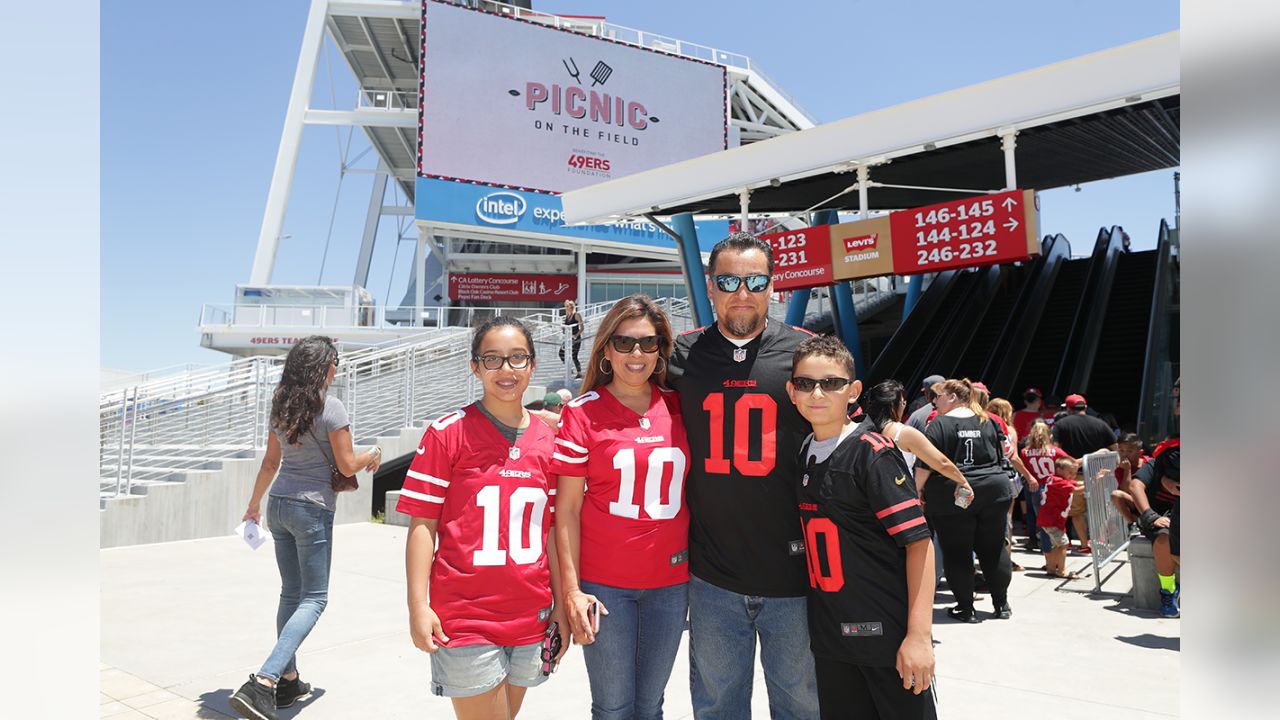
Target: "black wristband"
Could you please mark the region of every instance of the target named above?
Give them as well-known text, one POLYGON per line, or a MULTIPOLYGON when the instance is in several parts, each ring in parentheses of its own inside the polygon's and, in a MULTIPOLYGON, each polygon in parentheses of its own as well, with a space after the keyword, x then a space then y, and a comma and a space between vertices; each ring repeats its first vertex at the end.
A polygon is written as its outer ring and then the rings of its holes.
POLYGON ((1139 518, 1140 525, 1145 529, 1149 529, 1154 527, 1154 522, 1159 519, 1160 515, 1152 509, 1148 508, 1142 512, 1139 518))

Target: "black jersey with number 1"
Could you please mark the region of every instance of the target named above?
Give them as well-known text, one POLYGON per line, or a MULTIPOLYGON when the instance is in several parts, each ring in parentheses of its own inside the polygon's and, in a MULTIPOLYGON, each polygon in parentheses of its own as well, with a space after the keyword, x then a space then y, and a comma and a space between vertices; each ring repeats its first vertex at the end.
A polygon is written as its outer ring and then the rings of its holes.
POLYGON ((685 494, 690 513, 690 570, 696 577, 735 593, 775 597, 798 597, 806 594, 806 570, 794 489, 800 445, 811 429, 786 394, 785 385, 791 375, 793 350, 811 333, 771 320, 760 335, 741 347, 728 340, 714 324, 678 336, 667 376, 679 394, 691 455, 685 494))
POLYGON ((892 440, 874 431, 873 422, 868 420, 855 427, 823 462, 808 462, 797 484, 797 500, 805 535, 810 587, 808 613, 812 653, 817 657, 874 667, 893 667, 907 630, 908 598, 906 575, 906 545, 931 536, 910 470, 892 440))

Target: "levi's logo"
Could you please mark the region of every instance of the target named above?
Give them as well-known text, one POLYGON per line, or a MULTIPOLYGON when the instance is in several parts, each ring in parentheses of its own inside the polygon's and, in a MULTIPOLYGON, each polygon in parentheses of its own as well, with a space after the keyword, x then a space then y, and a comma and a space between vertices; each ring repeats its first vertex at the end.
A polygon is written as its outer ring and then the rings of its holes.
POLYGON ((876 245, 878 237, 878 233, 872 233, 872 234, 847 238, 843 241, 847 252, 853 252, 872 248, 876 245))

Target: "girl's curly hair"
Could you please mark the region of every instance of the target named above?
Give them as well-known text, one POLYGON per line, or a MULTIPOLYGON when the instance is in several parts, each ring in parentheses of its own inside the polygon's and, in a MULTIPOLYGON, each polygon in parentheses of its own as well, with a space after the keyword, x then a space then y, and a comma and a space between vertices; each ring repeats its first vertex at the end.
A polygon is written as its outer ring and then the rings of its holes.
POLYGON ((328 368, 337 361, 338 352, 331 339, 323 336, 313 335, 300 340, 293 345, 286 357, 281 379, 273 394, 270 421, 271 427, 283 434, 286 444, 299 445, 299 438, 309 432, 315 419, 323 410, 328 383, 328 368))

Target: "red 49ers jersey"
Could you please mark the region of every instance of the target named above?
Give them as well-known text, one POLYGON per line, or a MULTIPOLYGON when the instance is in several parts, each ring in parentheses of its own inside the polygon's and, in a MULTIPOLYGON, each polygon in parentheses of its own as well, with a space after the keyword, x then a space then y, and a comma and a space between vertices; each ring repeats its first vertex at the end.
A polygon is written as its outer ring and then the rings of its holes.
POLYGON ((676 393, 653 386, 650 408, 642 416, 621 403, 603 386, 568 403, 561 416, 552 465, 552 474, 587 478, 587 489, 581 512, 580 575, 583 580, 618 587, 636 589, 664 587, 688 581, 688 542, 689 514, 684 502, 684 484, 688 469, 689 450, 676 393))
POLYGON ((1045 448, 1024 448, 1019 452, 1028 470, 1043 487, 1056 473, 1056 458, 1070 458, 1070 456, 1058 446, 1050 446, 1045 448))
POLYGON ((453 647, 482 644, 509 646, 538 642, 545 632, 552 602, 546 541, 553 517, 554 491, 548 483, 553 433, 541 422, 533 418, 516 444, 511 446, 489 419, 474 405, 442 416, 428 426, 407 475, 396 510, 412 516, 438 520, 437 552, 430 573, 430 600, 453 647))

